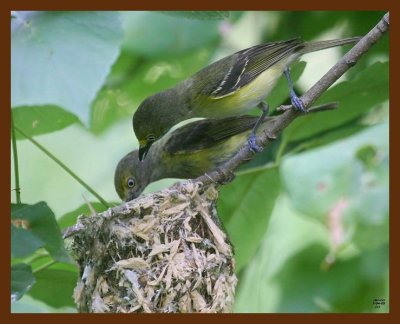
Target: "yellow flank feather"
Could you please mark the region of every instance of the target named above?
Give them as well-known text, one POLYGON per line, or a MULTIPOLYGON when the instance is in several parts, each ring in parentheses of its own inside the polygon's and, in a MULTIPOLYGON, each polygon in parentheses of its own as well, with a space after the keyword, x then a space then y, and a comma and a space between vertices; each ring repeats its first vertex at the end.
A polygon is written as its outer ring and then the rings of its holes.
POLYGON ((195 111, 203 117, 219 118, 229 116, 242 114, 249 110, 249 108, 256 107, 271 91, 273 89, 288 63, 291 58, 279 62, 268 69, 247 85, 228 95, 215 98, 210 98, 204 105, 195 111))
MULTIPOLYGON (((171 169, 174 169, 174 166, 179 166, 179 172, 185 175, 186 173, 188 178, 192 178, 194 174, 198 173, 199 176, 206 170, 211 170, 217 165, 229 159, 236 151, 240 149, 243 144, 246 143, 251 130, 251 128, 247 131, 231 137, 227 140, 213 146, 189 153, 187 151, 183 154, 176 154, 165 156, 163 158, 170 161, 171 169), (187 166, 191 169, 186 169, 187 166), (190 160, 190 166, 188 163, 190 160), (226 154, 222 153, 226 152, 226 154)), ((175 175, 171 177, 177 176, 175 175)))

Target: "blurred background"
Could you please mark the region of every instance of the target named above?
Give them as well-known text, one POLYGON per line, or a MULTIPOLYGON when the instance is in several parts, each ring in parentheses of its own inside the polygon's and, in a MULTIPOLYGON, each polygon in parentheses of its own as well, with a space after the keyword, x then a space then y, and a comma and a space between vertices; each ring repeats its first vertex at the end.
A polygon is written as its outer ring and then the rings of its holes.
MULTIPOLYGON (((272 145, 243 167, 233 182, 222 188, 218 208, 220 216, 235 247, 239 281, 234 312, 389 312, 388 231, 389 227, 388 162, 389 79, 388 75, 389 39, 387 34, 347 73, 321 97, 318 103, 339 102, 338 110, 297 118, 272 145), (385 305, 377 305, 376 300, 385 300, 385 305)), ((111 205, 121 204, 113 185, 114 170, 119 159, 138 146, 132 128, 131 119, 136 108, 147 96, 174 85, 213 61, 255 44, 299 37, 307 41, 365 35, 382 17, 385 12, 305 12, 257 12, 62 12, 16 13, 12 23, 12 112, 15 125, 40 143, 93 188, 111 205)), ((88 191, 20 133, 16 131, 22 203, 30 204, 45 201, 62 228, 73 224, 80 213, 90 214, 88 200, 98 212, 106 209, 88 191)), ((11 262, 24 262, 32 266, 37 283, 20 299, 12 304, 13 312, 75 312, 72 294, 77 275, 74 264, 57 262, 43 267, 51 258, 42 248, 28 258, 14 258, 11 262)), ((350 47, 346 46, 305 55, 292 69, 297 94, 302 94, 325 74, 350 47)), ((283 77, 267 101, 275 114, 277 105, 289 102, 287 82, 283 77)), ((177 180, 167 179, 151 184, 144 192, 152 192, 166 187, 177 180)), ((12 165, 11 188, 15 188, 14 169, 12 165)), ((11 202, 15 204, 15 193, 11 191, 11 202)))

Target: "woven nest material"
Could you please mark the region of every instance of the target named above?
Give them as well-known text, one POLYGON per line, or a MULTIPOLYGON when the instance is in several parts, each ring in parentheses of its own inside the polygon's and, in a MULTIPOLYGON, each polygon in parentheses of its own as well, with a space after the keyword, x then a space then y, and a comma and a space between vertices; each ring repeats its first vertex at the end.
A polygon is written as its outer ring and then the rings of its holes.
POLYGON ((76 227, 81 230, 72 237, 72 249, 80 268, 80 278, 74 292, 74 298, 80 312, 115 312, 119 313, 140 312, 229 312, 232 308, 237 279, 234 273, 235 264, 232 247, 225 233, 221 230, 215 206, 219 193, 213 185, 204 188, 200 183, 184 182, 154 194, 148 195, 114 208, 92 217, 79 217, 76 227))

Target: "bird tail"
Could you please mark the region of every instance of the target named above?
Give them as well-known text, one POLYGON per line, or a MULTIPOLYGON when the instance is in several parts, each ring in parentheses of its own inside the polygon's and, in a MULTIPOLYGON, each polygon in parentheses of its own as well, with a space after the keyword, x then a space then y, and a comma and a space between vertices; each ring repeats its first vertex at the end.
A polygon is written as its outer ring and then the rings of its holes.
POLYGON ((360 37, 352 37, 348 38, 332 40, 321 41, 311 42, 307 42, 303 43, 304 47, 299 50, 298 53, 303 54, 307 53, 321 50, 333 47, 340 46, 347 44, 352 44, 357 42, 362 38, 360 37))

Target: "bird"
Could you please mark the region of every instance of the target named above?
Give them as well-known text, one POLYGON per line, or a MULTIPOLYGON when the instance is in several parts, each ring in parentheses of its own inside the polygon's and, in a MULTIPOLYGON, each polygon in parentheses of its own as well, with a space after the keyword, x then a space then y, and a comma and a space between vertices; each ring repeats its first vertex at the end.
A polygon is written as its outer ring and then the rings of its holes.
MULTIPOLYGON (((124 156, 117 165, 114 177, 114 184, 117 193, 122 200, 129 201, 139 196, 149 183, 165 178, 193 179, 207 172, 216 168, 235 154, 246 140, 259 119, 258 116, 243 115, 216 119, 212 118, 199 120, 187 124, 164 136, 161 140, 156 142, 144 161, 139 161, 138 157, 139 151, 135 150, 124 156)), ((266 129, 277 117, 266 117, 262 122, 259 131, 266 129)))
MULTIPOLYGON (((308 42, 303 41, 298 38, 262 44, 250 47, 223 58, 207 66, 193 75, 182 81, 175 86, 147 97, 139 106, 133 115, 132 123, 134 131, 139 143, 138 157, 140 161, 144 160, 151 146, 168 132, 175 125, 185 120, 193 118, 221 118, 243 114, 256 106, 263 110, 260 119, 266 116, 264 100, 271 91, 282 74, 287 78, 289 87, 289 94, 294 108, 306 112, 304 105, 294 91, 290 73, 289 66, 304 54, 346 44, 356 43, 361 37, 351 37, 342 39, 308 42)), ((260 150, 255 144, 255 129, 250 134, 248 141, 250 148, 254 151, 260 150)))

